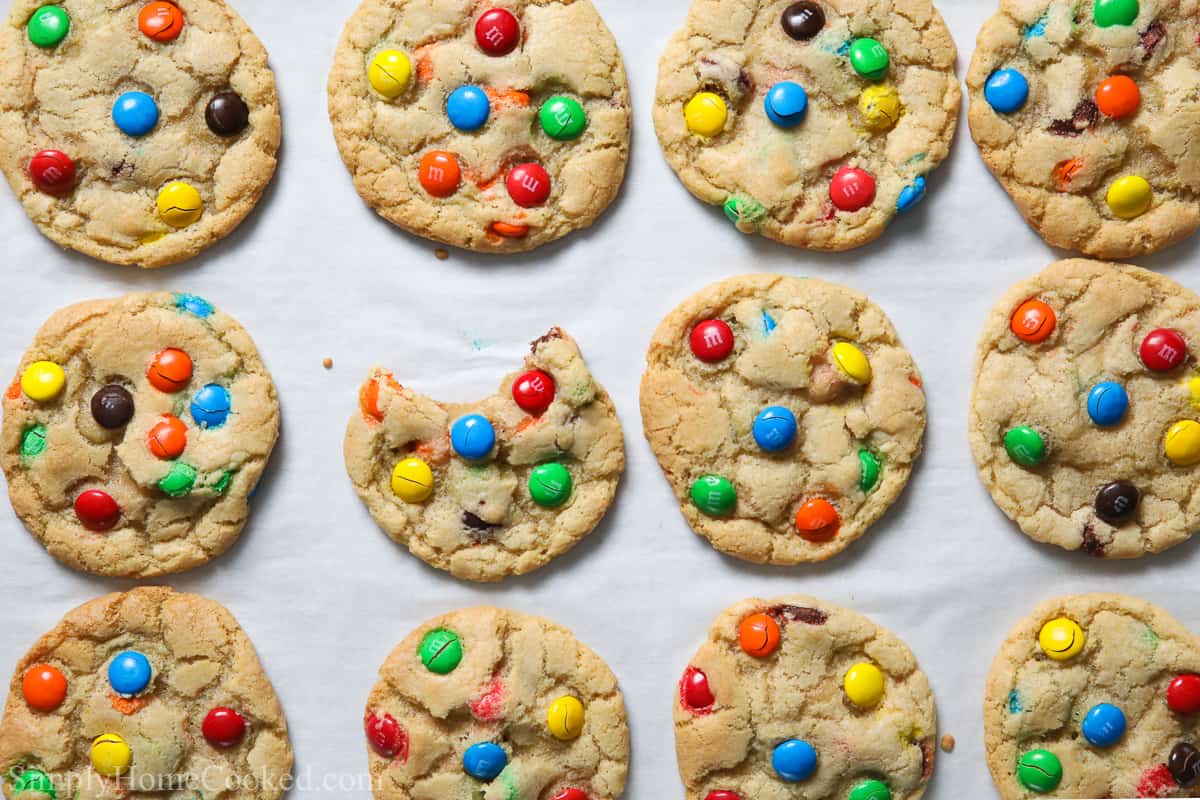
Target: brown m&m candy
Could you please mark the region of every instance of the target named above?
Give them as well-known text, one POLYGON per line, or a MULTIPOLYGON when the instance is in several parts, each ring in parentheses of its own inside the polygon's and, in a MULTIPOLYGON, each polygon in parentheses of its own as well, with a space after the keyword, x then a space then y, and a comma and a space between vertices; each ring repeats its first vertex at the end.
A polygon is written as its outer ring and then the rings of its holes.
POLYGON ((233 136, 243 131, 247 127, 249 120, 249 110, 245 102, 235 91, 224 91, 215 95, 209 102, 205 111, 205 120, 210 130, 218 136, 227 137, 233 136))
POLYGON ((100 426, 106 429, 116 429, 125 426, 133 416, 134 410, 134 402, 131 393, 123 386, 116 384, 110 384, 103 387, 93 395, 90 405, 93 417, 100 426))
POLYGON ((1195 746, 1188 743, 1178 743, 1172 749, 1169 756, 1167 766, 1173 779, 1183 788, 1189 788, 1197 784, 1200 779, 1200 753, 1195 746))
POLYGON ((1117 525, 1127 520, 1136 512, 1140 498, 1139 490, 1132 483, 1122 480, 1117 480, 1109 483, 1099 490, 1094 503, 1096 513, 1103 521, 1113 525, 1117 525))
POLYGON ((785 32, 792 38, 799 41, 806 41, 815 37, 823 28, 825 24, 825 15, 819 4, 810 0, 803 0, 787 7, 783 13, 781 20, 781 24, 785 32))

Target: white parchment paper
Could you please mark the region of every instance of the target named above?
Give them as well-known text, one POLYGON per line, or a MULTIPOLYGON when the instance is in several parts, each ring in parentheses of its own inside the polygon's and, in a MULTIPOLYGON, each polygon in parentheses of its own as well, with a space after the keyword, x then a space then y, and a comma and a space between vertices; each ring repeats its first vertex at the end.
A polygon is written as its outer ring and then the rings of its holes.
MULTIPOLYGON (((650 118, 659 52, 686 15, 689 0, 595 0, 626 56, 635 107, 633 156, 623 194, 595 228, 525 257, 489 258, 456 252, 446 262, 435 260, 433 244, 404 235, 361 204, 337 155, 325 109, 325 71, 354 0, 238 0, 236 6, 269 48, 282 93, 285 141, 279 173, 256 213, 228 240, 188 264, 145 273, 62 252, 38 234, 7 189, 0 192, 0 373, 9 374, 43 319, 62 304, 134 290, 171 289, 198 292, 240 320, 252 333, 277 383, 284 411, 284 432, 240 543, 216 563, 168 581, 227 604, 250 634, 287 711, 297 756, 298 797, 368 798, 362 712, 379 665, 393 646, 420 621, 449 609, 483 603, 545 614, 572 629, 613 667, 624 690, 632 724, 631 800, 684 797, 675 766, 671 713, 676 681, 718 611, 742 597, 804 592, 858 609, 907 640, 936 688, 941 731, 956 736, 957 750, 939 756, 928 798, 996 796, 984 763, 980 707, 986 670, 1006 631, 1039 600, 1067 591, 1119 591, 1141 595, 1200 628, 1196 542, 1136 562, 1110 563, 1032 543, 995 508, 976 476, 965 433, 973 348, 986 311, 1007 287, 1060 257, 1031 232, 985 169, 963 121, 950 161, 932 175, 929 198, 874 244, 841 256, 809 253, 738 235, 717 210, 693 200, 662 160, 650 118), (715 280, 753 270, 817 276, 863 290, 888 312, 923 372, 930 411, 925 453, 901 502, 862 540, 824 565, 764 568, 725 557, 689 531, 641 433, 637 391, 649 337, 659 320, 682 299, 715 280), (423 565, 378 530, 352 491, 341 457, 342 431, 368 367, 385 364, 407 385, 443 400, 467 400, 493 392, 501 376, 520 363, 528 342, 556 323, 577 337, 595 374, 614 396, 626 431, 628 466, 616 503, 599 529, 571 553, 537 573, 493 586, 468 585, 423 565)), ((3 502, 0 507, 0 671, 4 672, 70 607, 130 582, 97 579, 62 568, 37 545, 3 502)), ((979 26, 995 10, 991 0, 940 0, 966 68, 979 26)), ((1197 289, 1196 238, 1142 263, 1197 289)))

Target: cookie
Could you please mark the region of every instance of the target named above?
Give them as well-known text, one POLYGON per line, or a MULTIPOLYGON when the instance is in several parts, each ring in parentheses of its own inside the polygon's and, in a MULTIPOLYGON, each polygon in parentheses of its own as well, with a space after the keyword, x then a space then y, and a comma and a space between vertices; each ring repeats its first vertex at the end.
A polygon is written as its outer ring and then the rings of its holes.
POLYGON ((1060 597, 1040 604, 1009 633, 988 674, 984 707, 984 728, 988 765, 1002 800, 1016 800, 1034 797, 1200 797, 1200 648, 1200 640, 1159 607, 1133 597, 1108 593, 1060 597))
POLYGON ((1067 259, 1010 289, 992 310, 979 341, 969 419, 970 442, 982 480, 998 506, 1032 539, 1101 557, 1130 558, 1167 549, 1188 539, 1200 524, 1200 502, 1193 491, 1200 474, 1200 376, 1188 344, 1200 341, 1200 297, 1172 280, 1134 266, 1067 259))
POLYGON ((629 740, 624 702, 615 677, 603 660, 566 629, 546 619, 495 608, 481 607, 453 612, 428 621, 402 641, 387 658, 369 698, 364 723, 375 800, 414 800, 457 797, 487 800, 526 798, 544 800, 614 800, 622 795, 627 775, 629 740))
POLYGON ((1192 234, 1200 225, 1200 170, 1190 152, 1191 144, 1200 134, 1200 102, 1192 89, 1200 80, 1200 5, 1194 0, 1059 0, 1045 3, 1001 0, 999 12, 982 27, 967 78, 970 129, 990 170, 1009 193, 1026 221, 1050 244, 1101 258, 1122 258, 1155 252, 1192 234))
POLYGON ((507 253, 531 250, 593 223, 615 198, 624 174, 630 142, 630 102, 624 67, 614 39, 590 0, 512 0, 496 7, 465 0, 364 0, 345 27, 328 80, 329 111, 338 147, 361 198, 388 221, 420 237, 479 252, 507 253))
POLYGON ((788 245, 821 250, 846 250, 877 239, 895 216, 910 209, 926 195, 928 174, 945 159, 957 125, 960 91, 954 69, 956 50, 948 29, 929 0, 801 0, 694 0, 685 24, 670 41, 660 61, 654 115, 658 138, 667 160, 688 190, 703 202, 722 205, 726 216, 742 233, 758 233, 788 245))
POLYGON ((69 798, 92 799, 134 796, 280 799, 289 780, 293 760, 284 713, 248 637, 227 609, 212 600, 162 587, 146 587, 100 597, 71 611, 22 658, 14 672, 0 730, 0 771, 4 796, 12 800, 69 798))
POLYGON ((100 575, 143 578, 178 572, 203 564, 227 550, 239 536, 248 514, 248 501, 272 451, 279 429, 279 408, 274 385, 249 335, 236 321, 196 295, 163 292, 79 303, 58 311, 41 327, 3 398, 0 458, 14 509, 29 530, 57 559, 76 569, 100 575))
POLYGON ((822 281, 763 274, 734 277, 704 289, 683 302, 660 323, 651 342, 641 386, 641 409, 645 435, 674 491, 688 524, 720 551, 751 561, 784 564, 826 560, 863 535, 898 497, 920 452, 925 422, 925 402, 918 369, 883 311, 860 292, 822 281))
POLYGON ((229 234, 254 207, 274 173, 280 137, 279 99, 265 49, 239 16, 222 0, 103 0, 17 0, 0 35, 0 167, 38 229, 60 245, 115 264, 159 267, 190 258, 229 234))
POLYGON ((745 599, 722 612, 685 671, 677 689, 674 714, 677 757, 688 800, 752 800, 756 798, 802 797, 814 800, 916 800, 922 796, 933 769, 936 746, 936 713, 932 689, 908 647, 897 637, 858 613, 809 597, 794 595, 769 600, 745 599))
POLYGON ((524 369, 506 376, 495 395, 474 403, 440 403, 399 385, 389 371, 375 367, 359 391, 359 406, 347 426, 344 450, 346 467, 359 495, 378 524, 394 539, 427 563, 465 580, 492 581, 538 569, 573 546, 597 525, 611 503, 625 463, 622 430, 611 398, 591 375, 575 341, 557 327, 533 342, 524 369))

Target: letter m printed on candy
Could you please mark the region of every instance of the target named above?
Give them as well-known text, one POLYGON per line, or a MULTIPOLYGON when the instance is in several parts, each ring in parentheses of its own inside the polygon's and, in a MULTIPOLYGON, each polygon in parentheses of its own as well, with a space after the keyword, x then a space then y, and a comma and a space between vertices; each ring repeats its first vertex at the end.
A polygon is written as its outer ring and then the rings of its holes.
POLYGON ((505 37, 503 31, 496 25, 492 25, 483 32, 483 36, 488 43, 495 47, 500 46, 503 42, 505 37))

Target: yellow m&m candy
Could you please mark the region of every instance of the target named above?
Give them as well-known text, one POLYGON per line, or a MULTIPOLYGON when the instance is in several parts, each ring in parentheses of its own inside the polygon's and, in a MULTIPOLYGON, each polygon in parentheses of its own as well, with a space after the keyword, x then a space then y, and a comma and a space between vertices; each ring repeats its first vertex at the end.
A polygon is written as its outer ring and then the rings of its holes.
POLYGON ((1164 446, 1165 454, 1172 463, 1178 466, 1189 466, 1200 462, 1200 422, 1192 420, 1181 420, 1173 424, 1168 430, 1164 440, 1164 446))
POLYGON ((878 704, 883 696, 885 688, 885 679, 881 670, 873 664, 866 662, 861 662, 850 668, 844 676, 844 688, 847 696, 853 704, 861 708, 871 708, 878 704))
POLYGON ((53 362, 44 360, 35 362, 28 367, 22 374, 20 381, 21 388, 25 395, 34 401, 41 402, 52 400, 60 394, 65 384, 65 373, 59 365, 53 362))
POLYGON ((900 117, 901 107, 898 94, 892 86, 884 85, 871 85, 861 93, 858 104, 859 111, 867 128, 873 131, 882 132, 889 130, 894 127, 900 117))
POLYGON ((92 744, 90 754, 92 765, 96 772, 107 777, 118 777, 128 771, 132 761, 132 753, 130 748, 120 735, 114 734, 103 734, 95 738, 92 744))
POLYGON ((582 732, 585 718, 584 706, 577 697, 566 695, 557 699, 550 705, 547 715, 547 725, 552 735, 559 740, 567 741, 578 738, 582 732))
POLYGON ((684 113, 687 126, 691 133, 706 137, 712 137, 718 135, 724 129, 728 116, 727 104, 721 96, 711 92, 699 92, 685 106, 684 113))
POLYGON ((1123 177, 1113 182, 1109 188, 1106 198, 1107 203, 1113 214, 1122 219, 1133 219, 1143 214, 1150 208, 1153 198, 1153 193, 1150 184, 1141 176, 1132 175, 1123 177))
POLYGON ((162 188, 157 198, 157 208, 160 218, 169 225, 175 228, 183 228, 199 220, 203 213, 204 206, 200 194, 192 185, 182 181, 174 181, 162 188))
POLYGON ((379 51, 372 59, 368 71, 368 79, 373 89, 381 95, 389 99, 396 99, 410 86, 413 70, 410 58, 403 52, 393 49, 379 51))
POLYGON ((413 457, 402 460, 395 465, 391 477, 391 488, 396 495, 406 502, 411 503, 419 503, 424 501, 432 494, 434 487, 434 480, 432 471, 428 464, 420 458, 413 457))
POLYGON ((864 353, 856 346, 848 342, 838 342, 833 345, 832 352, 833 361, 840 371, 856 382, 863 383, 868 383, 872 376, 870 364, 864 353))
POLYGON ((1066 661, 1078 655, 1084 648, 1086 641, 1086 637, 1082 628, 1074 621, 1061 616, 1044 624, 1039 633, 1039 644, 1044 653, 1052 659, 1058 661, 1066 661))

